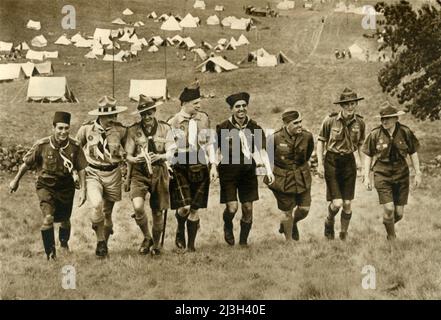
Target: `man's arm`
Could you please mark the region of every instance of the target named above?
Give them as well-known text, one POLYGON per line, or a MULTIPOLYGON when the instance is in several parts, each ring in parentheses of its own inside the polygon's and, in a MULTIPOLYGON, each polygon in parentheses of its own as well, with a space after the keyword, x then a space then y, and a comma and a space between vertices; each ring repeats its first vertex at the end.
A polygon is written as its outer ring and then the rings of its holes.
POLYGON ((19 182, 23 176, 29 169, 29 167, 25 164, 27 163, 23 163, 20 167, 16 175, 9 185, 9 192, 11 193, 15 192, 18 188, 19 186, 19 182))
POLYGON ((414 184, 415 188, 418 188, 420 185, 422 181, 422 175, 420 167, 420 163, 418 155, 418 153, 416 152, 410 155, 410 156, 412 164, 415 170, 415 179, 414 184))
POLYGON ((370 172, 372 164, 373 158, 368 155, 364 155, 364 183, 367 190, 370 191, 372 190, 372 182, 370 178, 370 172))
POLYGON ((80 191, 79 202, 78 207, 81 207, 85 202, 87 198, 86 193, 87 195, 86 178, 85 170, 83 169, 78 172, 78 173, 80 184, 80 191))
POLYGON ((324 172, 323 151, 324 153, 325 147, 325 142, 321 140, 318 140, 317 145, 317 157, 318 165, 317 169, 320 176, 323 176, 324 172))

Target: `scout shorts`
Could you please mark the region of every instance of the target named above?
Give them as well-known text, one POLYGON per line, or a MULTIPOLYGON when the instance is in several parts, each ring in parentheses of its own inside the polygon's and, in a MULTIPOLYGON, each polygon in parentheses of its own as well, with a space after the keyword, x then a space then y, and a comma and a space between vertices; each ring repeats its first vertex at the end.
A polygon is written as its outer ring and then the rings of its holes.
POLYGON ((335 199, 352 200, 354 199, 355 188, 357 173, 355 158, 353 154, 342 155, 330 152, 327 152, 325 156, 324 167, 324 171, 326 186, 326 195, 327 201, 331 201, 335 199))
POLYGON ((225 203, 238 200, 242 203, 255 201, 259 199, 258 190, 258 180, 255 172, 256 168, 254 165, 235 164, 223 165, 222 164, 218 166, 219 180, 221 189, 220 192, 220 202, 225 203))
POLYGON ((207 208, 210 180, 208 166, 201 164, 177 164, 173 166, 173 177, 170 181, 169 188, 171 209, 176 209, 190 205, 192 209, 207 208))
POLYGON ((301 193, 285 193, 274 190, 271 190, 276 198, 277 202, 278 209, 282 211, 290 211, 297 206, 308 207, 311 205, 311 189, 307 189, 307 190, 301 193))
POLYGON ((402 206, 407 204, 409 192, 410 179, 409 176, 409 169, 406 162, 402 161, 394 164, 384 164, 379 162, 373 167, 374 175, 374 185, 379 196, 379 200, 380 204, 384 204, 393 202, 396 205, 402 206))
POLYGON ((122 180, 121 171, 119 167, 118 167, 111 171, 103 171, 92 168, 89 166, 85 168, 86 173, 87 195, 88 198, 92 197, 95 198, 99 194, 104 199, 114 202, 120 201, 122 197, 122 180))
POLYGON ((133 199, 138 197, 145 198, 147 193, 150 193, 150 205, 151 209, 160 210, 164 210, 170 208, 169 191, 169 176, 166 164, 165 163, 158 165, 153 165, 153 174, 148 176, 144 170, 140 170, 138 166, 134 166, 131 178, 130 191, 130 197, 133 199))

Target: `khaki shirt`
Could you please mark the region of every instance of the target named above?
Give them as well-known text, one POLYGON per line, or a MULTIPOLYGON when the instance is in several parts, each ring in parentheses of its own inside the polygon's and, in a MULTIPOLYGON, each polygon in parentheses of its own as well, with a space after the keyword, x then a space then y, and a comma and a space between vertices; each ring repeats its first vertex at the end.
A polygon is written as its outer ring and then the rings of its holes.
POLYGON ((124 146, 127 132, 127 128, 117 121, 109 128, 106 131, 107 142, 110 150, 111 157, 104 153, 104 159, 101 159, 98 155, 98 143, 99 143, 101 134, 94 124, 94 121, 90 121, 81 126, 77 134, 77 139, 81 146, 82 146, 87 160, 90 164, 100 166, 107 166, 120 163, 124 158, 124 146))
MULTIPOLYGON (((189 152, 189 122, 191 118, 188 114, 181 110, 167 121, 171 127, 176 140, 176 143, 178 148, 178 152, 189 152)), ((204 112, 199 111, 192 118, 197 121, 198 145, 198 149, 203 146, 214 143, 214 136, 211 132, 210 127, 210 121, 208 115, 204 112)))
POLYGON ((337 153, 348 154, 355 152, 362 146, 365 138, 365 123, 362 116, 356 114, 352 119, 346 120, 342 117, 342 112, 337 113, 333 113, 325 118, 322 124, 318 139, 320 141, 326 142, 327 146, 326 150, 337 153))
MULTIPOLYGON (((156 148, 155 153, 159 154, 163 154, 172 149, 176 147, 173 134, 170 125, 165 122, 161 121, 157 121, 158 126, 156 132, 152 138, 156 148)), ((143 152, 141 151, 148 143, 148 138, 144 133, 141 127, 141 122, 137 122, 128 128, 127 136, 127 140, 131 139, 135 145, 135 150, 134 157, 139 155, 143 152)), ((149 150, 150 152, 154 152, 153 150, 149 150)))
POLYGON ((403 160, 406 159, 407 155, 411 155, 419 150, 419 142, 412 131, 407 126, 397 123, 395 130, 392 136, 390 136, 389 132, 381 126, 373 129, 366 139, 366 140, 361 151, 370 157, 375 157, 380 161, 386 163, 403 160), (392 156, 391 152, 394 145, 397 154, 392 156), (397 159, 391 159, 395 157, 397 159))
POLYGON ((304 129, 301 133, 291 136, 289 135, 285 126, 274 133, 274 164, 283 168, 287 168, 289 167, 294 169, 295 166, 300 166, 308 162, 314 149, 314 142, 312 134, 308 131, 304 129))
MULTIPOLYGON (((31 149, 24 156, 23 160, 26 165, 31 168, 36 168, 39 178, 45 180, 45 179, 49 180, 69 178, 72 176, 67 167, 64 166, 64 160, 60 154, 60 151, 55 144, 53 136, 51 145, 50 137, 45 137, 35 143, 31 149)), ((77 141, 69 137, 69 144, 66 148, 61 150, 66 158, 71 161, 74 170, 79 171, 87 167, 88 163, 82 150, 77 141)))

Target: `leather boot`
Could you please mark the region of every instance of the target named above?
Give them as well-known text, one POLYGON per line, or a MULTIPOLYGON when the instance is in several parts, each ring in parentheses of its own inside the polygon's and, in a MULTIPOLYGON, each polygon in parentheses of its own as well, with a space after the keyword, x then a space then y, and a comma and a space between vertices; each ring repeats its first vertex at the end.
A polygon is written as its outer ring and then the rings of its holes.
POLYGON ((233 246, 235 243, 235 241, 233 229, 233 222, 234 214, 230 213, 225 210, 223 214, 224 228, 224 238, 228 245, 233 246))
POLYGON ((52 226, 52 228, 45 230, 41 231, 44 248, 45 252, 47 256, 47 260, 54 259, 55 261, 56 257, 55 238, 54 233, 54 229, 52 226))
POLYGON ((195 221, 187 220, 187 224, 188 244, 188 248, 187 246, 188 251, 193 252, 195 251, 195 241, 198 229, 199 224, 199 220, 195 221))
POLYGON ((70 238, 71 228, 64 228, 60 227, 59 230, 59 237, 60 245, 62 248, 69 249, 68 242, 70 238))
POLYGON ((183 217, 177 213, 175 214, 177 221, 177 227, 175 243, 178 248, 180 249, 184 249, 186 248, 185 229, 185 224, 187 220, 187 217, 183 217))
POLYGON ((248 245, 247 240, 251 229, 252 223, 253 222, 247 223, 241 220, 240 223, 241 228, 240 231, 240 240, 239 244, 244 246, 248 245))

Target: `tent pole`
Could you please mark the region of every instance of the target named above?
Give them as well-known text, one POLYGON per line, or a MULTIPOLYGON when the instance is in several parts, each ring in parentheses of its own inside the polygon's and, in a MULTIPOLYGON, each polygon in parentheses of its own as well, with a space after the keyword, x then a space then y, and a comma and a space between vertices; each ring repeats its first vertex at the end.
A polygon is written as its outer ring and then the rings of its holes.
POLYGON ((115 97, 114 90, 114 76, 115 78, 114 73, 114 40, 112 36, 112 95, 113 99, 115 97))

